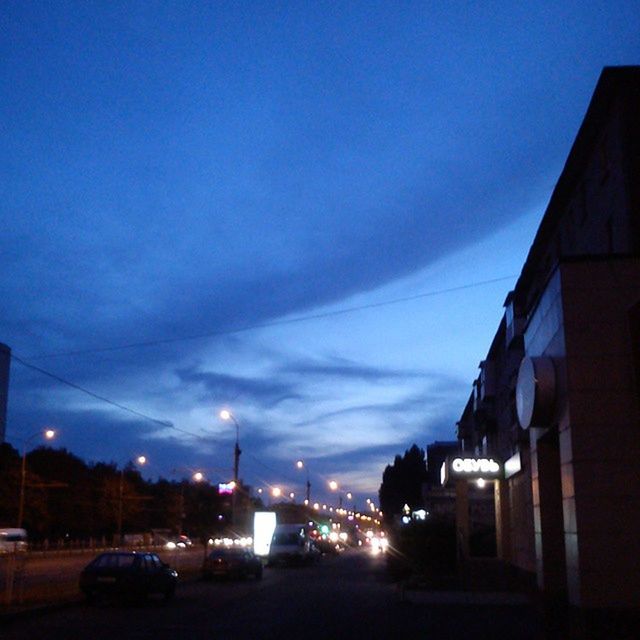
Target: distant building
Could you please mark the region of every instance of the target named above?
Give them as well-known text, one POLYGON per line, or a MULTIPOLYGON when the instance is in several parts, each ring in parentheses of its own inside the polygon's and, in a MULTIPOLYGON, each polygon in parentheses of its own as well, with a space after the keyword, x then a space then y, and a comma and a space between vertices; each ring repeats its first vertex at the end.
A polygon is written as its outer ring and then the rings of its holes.
POLYGON ((490 455, 507 462, 504 479, 494 482, 498 554, 512 565, 535 575, 540 589, 579 608, 596 610, 637 609, 640 602, 640 385, 640 66, 604 69, 584 119, 554 191, 514 290, 506 297, 505 312, 460 419, 457 434, 461 449, 477 455, 490 455))
POLYGON ((8 397, 9 376, 10 368, 11 351, 9 347, 0 342, 0 444, 5 442, 6 436, 6 424, 8 397))

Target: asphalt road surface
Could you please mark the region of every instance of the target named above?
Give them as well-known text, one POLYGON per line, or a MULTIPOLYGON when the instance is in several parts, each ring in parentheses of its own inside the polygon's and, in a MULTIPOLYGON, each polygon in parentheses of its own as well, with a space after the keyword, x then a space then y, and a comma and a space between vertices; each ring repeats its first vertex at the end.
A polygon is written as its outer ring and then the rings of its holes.
POLYGON ((136 606, 104 602, 92 606, 81 604, 27 618, 12 620, 0 630, 2 640, 30 639, 47 640, 163 640, 324 639, 393 639, 416 638, 449 639, 515 638, 522 640, 542 638, 536 612, 527 605, 478 605, 409 603, 403 600, 395 586, 386 580, 383 557, 374 558, 360 551, 349 551, 339 556, 325 557, 316 566, 295 568, 267 568, 261 581, 251 579, 227 582, 210 582, 196 581, 180 585, 174 600, 166 604, 157 598, 136 606))
MULTIPOLYGON (((42 557, 36 553, 19 554, 16 567, 20 569, 15 577, 14 596, 21 592, 26 603, 55 601, 78 593, 78 578, 80 571, 101 551, 86 551, 81 553, 51 554, 42 557)), ((203 556, 202 547, 192 549, 173 551, 157 551, 161 558, 177 570, 181 576, 189 576, 199 571, 203 556)), ((7 583, 7 571, 9 558, 0 556, 0 600, 5 604, 5 591, 7 583)))

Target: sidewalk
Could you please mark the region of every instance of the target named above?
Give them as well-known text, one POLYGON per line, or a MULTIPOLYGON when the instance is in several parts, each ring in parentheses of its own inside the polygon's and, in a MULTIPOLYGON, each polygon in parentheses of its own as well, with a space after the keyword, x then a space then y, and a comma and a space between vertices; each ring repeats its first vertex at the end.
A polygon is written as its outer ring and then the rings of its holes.
POLYGON ((622 611, 594 611, 578 609, 556 599, 545 599, 533 581, 510 570, 508 566, 495 559, 474 559, 465 566, 466 571, 456 576, 439 576, 420 579, 415 577, 398 585, 398 594, 400 601, 416 607, 429 609, 433 612, 456 612, 449 615, 467 615, 471 612, 490 612, 495 620, 521 622, 525 618, 530 624, 528 630, 536 640, 635 640, 640 637, 640 615, 622 611))

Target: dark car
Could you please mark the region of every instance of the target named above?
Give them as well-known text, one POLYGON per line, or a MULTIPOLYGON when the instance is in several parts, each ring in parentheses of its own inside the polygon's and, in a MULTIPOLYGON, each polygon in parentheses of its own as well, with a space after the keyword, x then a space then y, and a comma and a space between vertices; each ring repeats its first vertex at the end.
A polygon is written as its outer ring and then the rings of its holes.
POLYGON ((177 572, 161 561, 157 554, 145 552, 107 552, 98 556, 81 572, 79 584, 81 591, 90 602, 97 596, 117 597, 127 600, 143 600, 151 594, 160 594, 168 601, 174 594, 178 578, 177 572))
POLYGON ((245 578, 248 576, 253 576, 257 579, 261 579, 263 574, 263 565, 261 559, 248 549, 235 547, 221 547, 211 552, 205 559, 203 565, 202 574, 205 579, 211 579, 215 577, 222 578, 245 578))

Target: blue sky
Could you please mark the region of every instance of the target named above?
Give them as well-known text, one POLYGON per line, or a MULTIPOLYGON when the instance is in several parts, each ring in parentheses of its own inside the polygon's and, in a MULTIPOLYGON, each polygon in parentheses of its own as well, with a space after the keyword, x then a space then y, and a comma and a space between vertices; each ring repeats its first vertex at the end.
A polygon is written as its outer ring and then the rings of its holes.
POLYGON ((293 465, 299 457, 308 462, 314 496, 327 499, 326 481, 333 478, 361 499, 375 497, 385 465, 410 446, 454 437, 456 423, 500 319, 504 298, 516 279, 603 66, 639 63, 639 2, 502 3, 144 2, 4 2, 0 10, 4 27, 0 41, 2 142, 0 337, 22 360, 156 421, 117 408, 13 361, 6 438, 16 445, 46 424, 59 428, 57 444, 88 460, 112 460, 120 465, 142 452, 149 456, 148 474, 179 478, 188 469, 202 468, 213 481, 229 478, 235 430, 216 416, 223 406, 232 410, 240 425, 242 478, 256 487, 276 484, 300 493, 305 478, 293 465))

